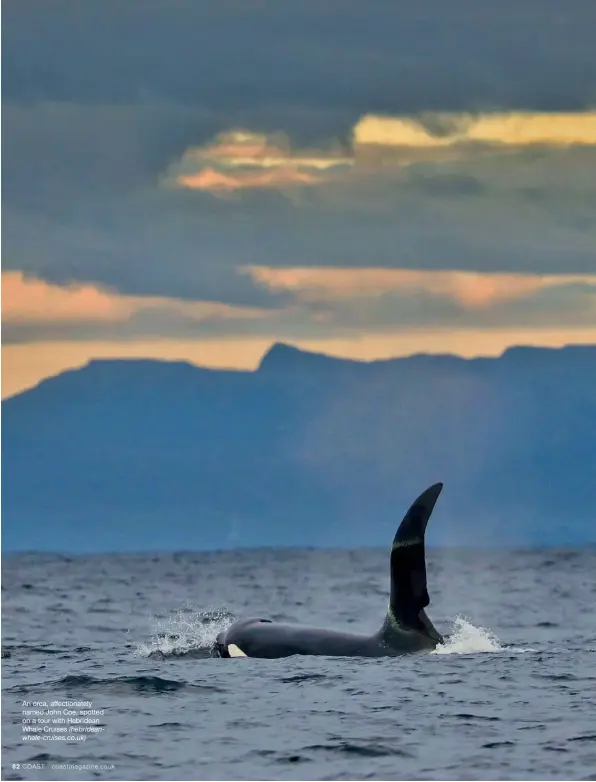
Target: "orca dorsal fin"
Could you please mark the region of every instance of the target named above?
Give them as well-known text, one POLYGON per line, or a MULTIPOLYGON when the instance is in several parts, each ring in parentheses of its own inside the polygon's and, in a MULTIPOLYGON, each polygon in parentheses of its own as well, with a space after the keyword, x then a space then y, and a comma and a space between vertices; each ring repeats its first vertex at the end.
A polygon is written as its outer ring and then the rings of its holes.
POLYGON ((391 577, 390 612, 397 621, 411 627, 417 627, 420 621, 419 614, 430 602, 427 587, 425 555, 425 533, 428 521, 443 487, 443 483, 436 483, 424 491, 412 504, 401 523, 395 535, 391 551, 390 573, 391 577))

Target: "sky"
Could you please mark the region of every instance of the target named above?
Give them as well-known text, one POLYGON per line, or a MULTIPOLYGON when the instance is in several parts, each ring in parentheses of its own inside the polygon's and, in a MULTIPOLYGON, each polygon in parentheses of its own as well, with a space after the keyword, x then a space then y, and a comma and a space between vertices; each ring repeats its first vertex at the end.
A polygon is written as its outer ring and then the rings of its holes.
POLYGON ((253 368, 275 340, 352 358, 371 359, 421 352, 496 355, 512 344, 553 345, 596 342, 596 51, 593 46, 596 6, 593 0, 421 0, 415 3, 353 1, 205 0, 4 0, 2 36, 2 394, 4 398, 90 358, 136 356, 185 360, 209 366, 253 368))

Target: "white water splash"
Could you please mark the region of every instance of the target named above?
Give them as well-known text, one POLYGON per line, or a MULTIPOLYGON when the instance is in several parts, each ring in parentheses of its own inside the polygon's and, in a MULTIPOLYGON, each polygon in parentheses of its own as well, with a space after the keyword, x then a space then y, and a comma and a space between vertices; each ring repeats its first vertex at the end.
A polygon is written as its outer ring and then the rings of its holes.
POLYGON ((203 650, 207 653, 212 648, 219 633, 231 625, 235 617, 223 608, 215 611, 180 611, 164 619, 153 618, 153 632, 149 641, 140 643, 134 654, 139 657, 146 657, 157 654, 161 654, 165 656, 180 656, 194 651, 203 650))
POLYGON ((501 651, 503 648, 498 640, 490 630, 477 627, 459 615, 454 622, 453 632, 444 644, 437 646, 433 653, 442 655, 449 654, 462 654, 479 653, 501 651))

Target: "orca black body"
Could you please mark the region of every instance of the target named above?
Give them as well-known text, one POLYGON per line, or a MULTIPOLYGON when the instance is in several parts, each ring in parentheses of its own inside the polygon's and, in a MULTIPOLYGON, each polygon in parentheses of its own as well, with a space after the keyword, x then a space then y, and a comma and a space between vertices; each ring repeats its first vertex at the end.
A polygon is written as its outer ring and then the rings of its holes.
POLYGON ((411 506, 396 532, 391 551, 390 566, 390 603, 384 623, 376 634, 369 636, 289 624, 278 623, 265 619, 238 620, 218 636, 213 655, 220 657, 241 657, 277 658, 295 655, 360 656, 370 657, 393 656, 432 650, 443 641, 424 611, 430 602, 427 588, 424 539, 427 523, 443 486, 438 482, 421 494, 411 506))

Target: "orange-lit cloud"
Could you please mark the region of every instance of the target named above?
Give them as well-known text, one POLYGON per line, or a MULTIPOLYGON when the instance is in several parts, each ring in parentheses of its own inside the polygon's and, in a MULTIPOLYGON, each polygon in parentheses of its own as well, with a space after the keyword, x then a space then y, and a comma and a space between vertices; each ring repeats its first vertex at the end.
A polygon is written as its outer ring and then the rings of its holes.
POLYGON ((366 115, 355 125, 353 133, 355 147, 366 145, 395 146, 421 148, 446 147, 470 143, 500 146, 523 146, 540 145, 553 146, 596 145, 596 112, 560 113, 544 113, 515 112, 477 115, 438 113, 425 118, 366 115))
POLYGON ((557 148, 577 146, 596 146, 596 112, 587 111, 572 113, 536 113, 524 112, 481 114, 438 113, 422 116, 386 116, 366 114, 353 127, 351 148, 347 151, 334 144, 327 149, 295 149, 285 134, 266 134, 243 130, 232 130, 221 133, 205 145, 189 148, 178 163, 167 172, 163 182, 172 186, 218 193, 262 188, 285 190, 299 186, 321 185, 339 179, 348 183, 382 168, 395 165, 397 170, 416 162, 465 159, 491 149, 508 149, 516 151, 539 145, 557 148))
POLYGON ((303 302, 329 302, 348 299, 374 298, 388 293, 411 294, 423 294, 451 300, 468 309, 483 309, 502 302, 523 299, 543 290, 574 285, 594 286, 596 295, 596 274, 573 275, 499 274, 448 270, 444 271, 402 269, 317 267, 279 268, 254 266, 244 269, 256 282, 272 291, 289 291, 303 302))
POLYGON ((187 157, 208 160, 215 160, 230 167, 252 166, 272 169, 291 165, 299 167, 324 170, 339 165, 352 163, 350 159, 342 156, 340 152, 304 151, 292 150, 289 139, 283 134, 274 134, 270 136, 244 131, 230 131, 219 135, 211 145, 187 151, 187 157))
POLYGON ((287 189, 299 185, 311 185, 329 178, 331 170, 353 165, 353 160, 334 148, 326 151, 292 149, 289 139, 283 134, 262 134, 244 130, 233 130, 219 134, 213 141, 202 147, 192 147, 185 152, 180 162, 169 171, 165 178, 165 183, 181 187, 214 192, 261 188, 287 189))
POLYGON ((251 307, 239 307, 217 302, 201 301, 191 301, 166 297, 128 296, 91 284, 78 284, 60 285, 46 282, 40 279, 29 277, 18 271, 2 272, 2 321, 9 324, 46 323, 122 323, 140 313, 148 311, 167 313, 193 321, 218 320, 240 320, 264 318, 270 315, 270 311, 251 307))
POLYGON ((239 171, 232 174, 217 171, 212 168, 204 169, 194 174, 180 175, 177 181, 179 186, 192 189, 214 191, 230 191, 254 188, 281 187, 289 187, 296 185, 314 184, 317 180, 312 174, 289 167, 280 168, 274 170, 258 171, 251 170, 239 171))

